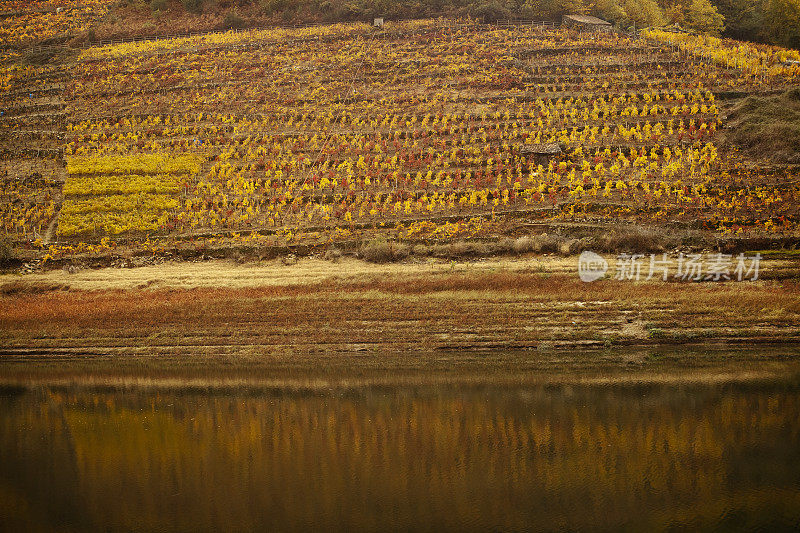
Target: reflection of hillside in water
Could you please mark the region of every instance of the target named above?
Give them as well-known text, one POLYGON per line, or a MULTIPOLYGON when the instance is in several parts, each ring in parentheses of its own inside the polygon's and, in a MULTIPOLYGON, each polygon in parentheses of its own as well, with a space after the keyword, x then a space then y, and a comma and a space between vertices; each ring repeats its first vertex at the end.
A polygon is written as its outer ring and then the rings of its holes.
POLYGON ((124 392, 31 393, 1 397, 0 405, 0 517, 15 516, 17 530, 57 524, 96 529, 151 529, 358 528, 489 528, 657 526, 727 524, 745 528, 750 521, 772 521, 785 526, 800 522, 800 392, 796 387, 738 385, 722 387, 381 388, 341 394, 218 395, 124 392))

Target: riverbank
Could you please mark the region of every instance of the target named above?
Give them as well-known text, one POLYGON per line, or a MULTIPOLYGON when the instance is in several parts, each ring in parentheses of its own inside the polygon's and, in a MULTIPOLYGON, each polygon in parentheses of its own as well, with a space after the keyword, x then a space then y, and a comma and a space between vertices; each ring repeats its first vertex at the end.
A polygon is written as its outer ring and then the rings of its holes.
POLYGON ((596 350, 509 351, 497 350, 473 353, 458 351, 353 354, 349 356, 317 354, 284 354, 265 357, 243 354, 234 357, 223 355, 171 355, 110 357, 71 355, 7 356, 0 358, 0 394, 18 394, 32 390, 69 391, 73 390, 207 393, 231 394, 282 393, 323 394, 378 390, 388 387, 440 389, 445 388, 478 388, 489 384, 505 387, 624 387, 757 385, 778 380, 800 384, 800 344, 791 345, 750 347, 693 346, 619 347, 596 350))
POLYGON ((304 258, 291 266, 279 261, 240 265, 230 262, 165 264, 135 269, 107 269, 0 277, 0 352, 4 357, 170 355, 227 355, 233 357, 268 357, 302 354, 410 353, 446 351, 597 349, 624 346, 788 344, 800 341, 800 286, 796 280, 796 261, 762 259, 758 281, 697 282, 614 280, 611 275, 593 283, 582 283, 577 274, 577 258, 530 257, 457 263, 440 261, 376 265, 348 258, 335 262, 304 258))

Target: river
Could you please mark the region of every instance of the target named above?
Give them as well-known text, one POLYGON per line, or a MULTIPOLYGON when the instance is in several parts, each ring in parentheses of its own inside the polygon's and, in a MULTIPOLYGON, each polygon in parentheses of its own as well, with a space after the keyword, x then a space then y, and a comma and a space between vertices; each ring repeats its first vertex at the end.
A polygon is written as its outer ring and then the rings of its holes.
MULTIPOLYGON (((157 365, 141 364, 124 372, 128 381, 47 382, 47 376, 76 362, 36 362, 25 384, 0 387, 0 529, 17 531, 126 530, 174 531, 315 530, 452 530, 657 529, 790 530, 800 524, 800 372, 790 349, 776 356, 736 359, 717 352, 709 364, 672 365, 650 368, 640 363, 562 374, 558 379, 542 378, 542 370, 480 372, 484 366, 426 377, 424 364, 372 380, 369 372, 353 372, 344 381, 299 385, 281 374, 281 382, 191 386, 167 381, 157 365), (159 376, 149 384, 147 374, 159 376)), ((7 376, 28 363, 0 364, 7 376)), ((268 365, 257 375, 271 376, 268 365)))

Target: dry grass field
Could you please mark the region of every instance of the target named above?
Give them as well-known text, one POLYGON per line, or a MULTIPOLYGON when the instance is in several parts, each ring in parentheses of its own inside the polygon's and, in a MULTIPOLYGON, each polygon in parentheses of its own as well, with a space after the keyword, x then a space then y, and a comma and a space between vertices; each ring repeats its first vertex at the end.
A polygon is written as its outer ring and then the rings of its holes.
POLYGON ((448 350, 599 348, 625 345, 790 343, 800 341, 800 286, 795 280, 796 262, 781 260, 764 260, 762 280, 724 283, 605 280, 586 284, 577 277, 576 264, 563 259, 491 260, 470 263, 438 262, 376 266, 347 258, 337 263, 305 259, 292 266, 275 261, 258 266, 229 263, 168 264, 127 271, 112 268, 68 274, 62 270, 19 278, 5 277, 0 307, 3 352, 4 356, 97 356, 133 354, 166 355, 239 354, 250 355, 421 352, 448 350))

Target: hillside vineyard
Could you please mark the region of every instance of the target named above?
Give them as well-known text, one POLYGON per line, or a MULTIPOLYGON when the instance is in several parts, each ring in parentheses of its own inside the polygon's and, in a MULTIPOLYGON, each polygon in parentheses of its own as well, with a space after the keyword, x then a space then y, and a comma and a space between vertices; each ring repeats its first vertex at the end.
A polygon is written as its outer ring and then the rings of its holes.
POLYGON ((3 228, 19 241, 57 241, 66 246, 196 238, 276 244, 337 241, 362 232, 382 233, 396 238, 478 236, 509 216, 538 221, 639 222, 690 222, 700 228, 738 235, 753 231, 796 232, 800 191, 797 173, 748 166, 734 150, 723 150, 719 140, 725 125, 724 100, 752 93, 777 93, 797 85, 800 69, 787 60, 800 59, 795 51, 651 30, 638 35, 581 33, 570 29, 531 25, 506 27, 429 20, 388 23, 381 29, 359 24, 233 32, 90 47, 53 65, 4 68, 2 89, 6 107, 2 122, 6 175, 0 205, 3 228))

